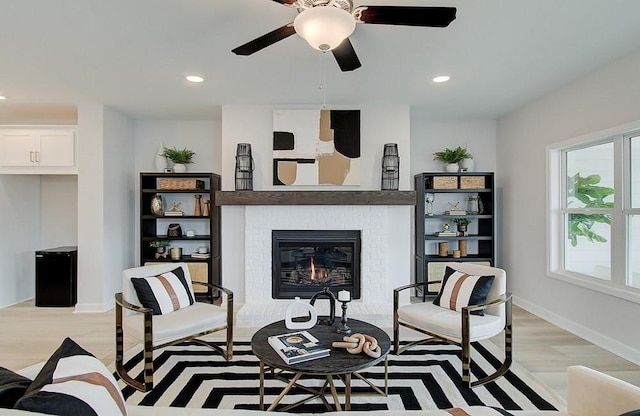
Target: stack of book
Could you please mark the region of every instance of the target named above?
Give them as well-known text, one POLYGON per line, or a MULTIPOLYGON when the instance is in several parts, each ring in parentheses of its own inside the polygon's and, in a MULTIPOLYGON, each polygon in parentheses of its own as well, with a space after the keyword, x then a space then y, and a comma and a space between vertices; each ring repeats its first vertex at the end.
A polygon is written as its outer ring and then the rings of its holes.
POLYGON ((165 211, 164 214, 166 216, 183 216, 183 212, 181 211, 165 211))
POLYGON ((434 233, 435 236, 440 237, 452 237, 457 236, 457 233, 452 231, 442 231, 434 233))
POLYGON ((285 362, 289 365, 330 356, 330 349, 321 344, 318 340, 306 331, 297 332, 268 337, 268 342, 285 362))
POLYGON ((210 253, 205 253, 193 252, 191 255, 192 258, 200 258, 205 259, 210 258, 210 253))

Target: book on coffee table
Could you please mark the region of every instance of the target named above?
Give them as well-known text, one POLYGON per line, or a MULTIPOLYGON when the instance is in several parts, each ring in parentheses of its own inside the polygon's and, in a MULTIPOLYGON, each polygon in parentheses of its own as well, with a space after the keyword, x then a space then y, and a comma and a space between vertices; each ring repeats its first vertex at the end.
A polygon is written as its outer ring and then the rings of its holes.
POLYGON ((307 331, 296 332, 268 337, 268 342, 286 363, 290 365, 306 361, 327 357, 330 353, 330 349, 323 345, 307 331))

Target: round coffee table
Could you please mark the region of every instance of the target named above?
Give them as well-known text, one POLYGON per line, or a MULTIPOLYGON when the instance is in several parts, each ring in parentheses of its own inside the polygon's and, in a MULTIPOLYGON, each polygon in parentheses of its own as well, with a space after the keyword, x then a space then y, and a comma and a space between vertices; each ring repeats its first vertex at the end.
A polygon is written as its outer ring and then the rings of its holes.
POLYGON ((330 356, 291 365, 284 362, 268 342, 268 337, 290 333, 298 331, 286 328, 284 321, 275 322, 264 327, 257 331, 252 338, 251 343, 253 353, 260 359, 260 409, 264 411, 264 387, 265 367, 269 368, 274 377, 288 384, 267 410, 274 410, 279 403, 294 386, 301 388, 313 395, 289 405, 281 410, 286 411, 317 397, 321 399, 330 411, 331 407, 325 396, 325 392, 328 386, 337 412, 342 410, 334 382, 333 377, 338 375, 345 383, 345 410, 350 410, 351 404, 351 376, 354 375, 364 381, 378 393, 387 396, 388 378, 387 356, 391 346, 391 341, 386 332, 374 325, 354 319, 349 319, 348 324, 351 328, 353 333, 361 333, 375 337, 381 349, 381 355, 377 358, 370 357, 364 353, 354 354, 349 353, 343 348, 334 348, 330 345, 335 341, 342 341, 344 334, 337 332, 338 323, 330 326, 324 325, 316 325, 307 331, 327 347, 331 348, 330 356), (385 380, 384 391, 356 372, 375 365, 383 361, 385 365, 385 380), (323 386, 316 390, 296 383, 302 375, 326 376, 326 380, 323 386), (284 372, 292 373, 293 377, 283 377, 284 372))

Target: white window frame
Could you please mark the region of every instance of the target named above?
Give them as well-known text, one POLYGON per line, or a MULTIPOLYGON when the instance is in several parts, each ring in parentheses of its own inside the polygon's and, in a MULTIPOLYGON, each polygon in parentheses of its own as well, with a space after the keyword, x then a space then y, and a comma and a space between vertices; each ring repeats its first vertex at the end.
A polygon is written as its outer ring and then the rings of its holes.
POLYGON ((640 120, 549 145, 546 150, 547 156, 547 217, 547 276, 596 291, 631 301, 640 304, 640 289, 627 286, 628 266, 627 257, 629 253, 630 245, 628 232, 631 215, 640 215, 640 209, 631 209, 630 204, 631 187, 630 138, 640 134, 640 120), (564 269, 563 264, 565 243, 567 244, 564 227, 564 215, 572 210, 566 208, 566 152, 596 145, 608 142, 614 142, 614 209, 593 209, 594 213, 602 212, 610 213, 612 217, 610 242, 611 250, 611 279, 607 281, 564 269))

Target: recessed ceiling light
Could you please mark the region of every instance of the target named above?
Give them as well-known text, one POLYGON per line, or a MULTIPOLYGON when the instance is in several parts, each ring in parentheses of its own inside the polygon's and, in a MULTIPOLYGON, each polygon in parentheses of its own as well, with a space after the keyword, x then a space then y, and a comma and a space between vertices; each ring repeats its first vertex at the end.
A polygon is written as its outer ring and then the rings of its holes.
POLYGON ((200 76, 196 75, 190 75, 186 77, 187 80, 194 83, 202 83, 204 80, 204 78, 200 76))
POLYGON ((0 100, 6 100, 6 97, 2 95, 0 95, 0 100))
POLYGON ((438 83, 442 83, 446 82, 450 80, 450 76, 446 75, 440 75, 433 78, 433 82, 438 83))

